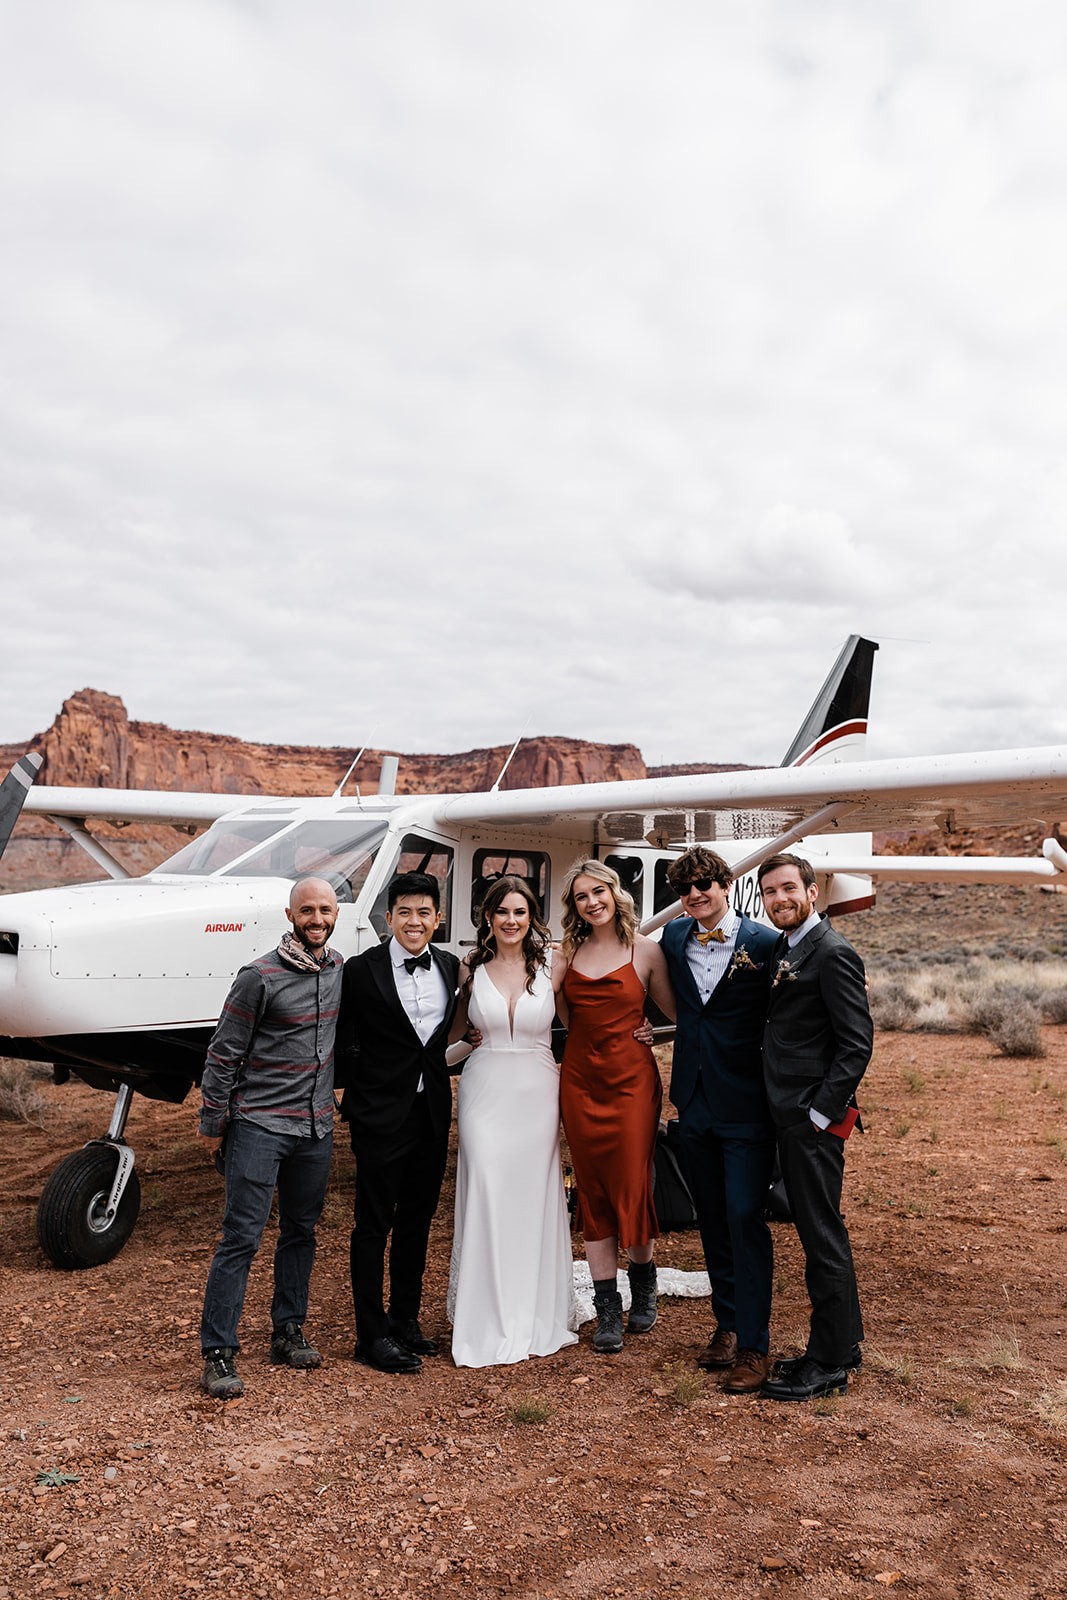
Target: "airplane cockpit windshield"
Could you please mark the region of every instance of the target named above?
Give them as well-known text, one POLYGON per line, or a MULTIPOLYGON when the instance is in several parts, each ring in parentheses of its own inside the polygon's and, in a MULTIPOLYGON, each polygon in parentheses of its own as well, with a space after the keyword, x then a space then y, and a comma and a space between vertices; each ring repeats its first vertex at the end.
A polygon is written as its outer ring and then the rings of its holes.
POLYGON ((269 821, 238 818, 218 822, 155 870, 157 874, 185 876, 254 877, 270 876, 294 880, 314 874, 332 883, 341 902, 355 901, 386 832, 386 823, 379 819, 315 819, 280 823, 277 817, 269 821))

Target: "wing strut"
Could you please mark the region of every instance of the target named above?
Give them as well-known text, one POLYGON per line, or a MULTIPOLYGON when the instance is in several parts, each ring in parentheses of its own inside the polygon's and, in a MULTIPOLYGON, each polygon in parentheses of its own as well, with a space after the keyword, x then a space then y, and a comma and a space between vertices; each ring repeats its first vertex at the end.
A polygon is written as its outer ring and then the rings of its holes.
MULTIPOLYGON (((845 802, 833 802, 807 817, 801 819, 770 841, 761 841, 759 850, 744 857, 731 868, 734 880, 743 876, 763 861, 785 849, 810 833, 817 833, 834 824, 840 816, 855 808, 845 802)), ((673 920, 682 910, 680 901, 676 901, 640 925, 640 933, 647 935, 673 920)))
POLYGON ((127 879, 133 876, 85 827, 84 822, 56 815, 49 814, 47 819, 66 832, 110 877, 118 879, 127 879))

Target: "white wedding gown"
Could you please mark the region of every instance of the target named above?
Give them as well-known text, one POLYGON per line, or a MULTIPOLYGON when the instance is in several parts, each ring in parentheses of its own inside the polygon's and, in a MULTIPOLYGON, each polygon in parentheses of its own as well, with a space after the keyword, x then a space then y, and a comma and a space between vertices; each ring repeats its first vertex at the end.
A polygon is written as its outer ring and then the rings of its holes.
POLYGON ((559 1151, 559 1072, 548 1045, 556 1004, 547 972, 537 974, 532 994, 524 989, 515 1005, 513 1032, 509 1025, 508 1004, 482 965, 474 971, 469 1017, 482 1034, 482 1044, 464 1063, 458 1089, 459 1156, 448 1308, 453 1327, 452 1354, 456 1366, 481 1367, 519 1362, 533 1355, 547 1355, 577 1342, 572 1257, 559 1151))

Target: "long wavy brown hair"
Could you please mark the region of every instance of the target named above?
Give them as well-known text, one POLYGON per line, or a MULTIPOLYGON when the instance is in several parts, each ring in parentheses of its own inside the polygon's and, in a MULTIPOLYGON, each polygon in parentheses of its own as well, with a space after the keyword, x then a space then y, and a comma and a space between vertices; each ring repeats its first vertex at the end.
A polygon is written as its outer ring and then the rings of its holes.
POLYGON ((479 910, 476 946, 466 958, 470 975, 465 986, 468 991, 476 968, 494 959, 497 953, 495 937, 492 930, 492 919, 508 895, 518 893, 526 902, 530 915, 529 927, 523 941, 522 951, 527 973, 525 989, 532 993, 534 979, 546 964, 546 952, 551 938, 550 931, 543 919, 538 901, 526 880, 512 875, 504 875, 493 882, 479 910))
POLYGON ((609 886, 615 902, 615 932, 621 944, 628 949, 634 945, 639 931, 639 922, 634 900, 624 887, 617 872, 606 864, 594 859, 582 859, 575 862, 568 871, 562 889, 561 899, 564 910, 562 950, 568 961, 591 934, 591 928, 577 910, 574 899, 574 883, 579 876, 588 876, 609 886))

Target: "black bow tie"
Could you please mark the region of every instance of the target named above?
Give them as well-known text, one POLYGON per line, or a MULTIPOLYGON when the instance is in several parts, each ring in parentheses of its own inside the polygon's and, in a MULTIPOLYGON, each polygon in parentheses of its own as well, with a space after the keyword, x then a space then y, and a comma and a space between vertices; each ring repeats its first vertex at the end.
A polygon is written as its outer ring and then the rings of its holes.
POLYGON ((409 974, 413 974, 416 968, 422 968, 426 970, 430 970, 432 965, 430 953, 427 948, 421 955, 404 959, 403 964, 406 970, 409 974))

